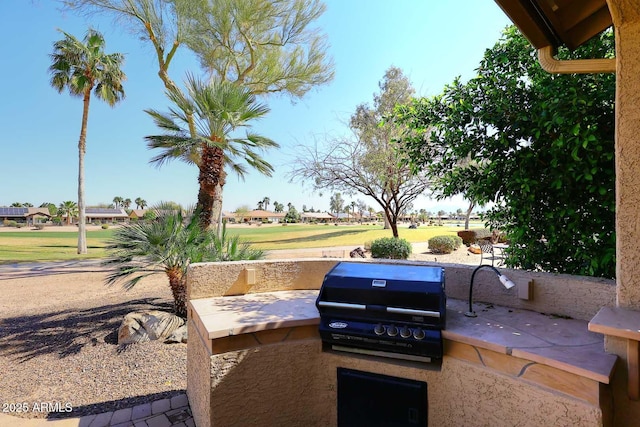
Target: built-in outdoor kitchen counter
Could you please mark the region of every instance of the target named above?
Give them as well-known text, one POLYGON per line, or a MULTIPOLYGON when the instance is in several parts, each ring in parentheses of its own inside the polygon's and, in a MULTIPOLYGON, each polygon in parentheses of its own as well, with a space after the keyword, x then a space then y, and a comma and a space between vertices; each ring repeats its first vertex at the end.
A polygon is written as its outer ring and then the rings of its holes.
POLYGON ((319 316, 315 303, 318 290, 293 290, 197 299, 189 301, 189 398, 199 426, 252 425, 335 425, 336 367, 343 367, 426 381, 429 388, 429 425, 608 425, 611 418, 609 385, 618 356, 605 353, 602 335, 588 331, 587 321, 482 303, 473 303, 478 318, 464 317, 469 302, 449 298, 447 302, 447 323, 443 331, 444 353, 442 364, 435 369, 428 364, 323 351, 317 328, 319 316))

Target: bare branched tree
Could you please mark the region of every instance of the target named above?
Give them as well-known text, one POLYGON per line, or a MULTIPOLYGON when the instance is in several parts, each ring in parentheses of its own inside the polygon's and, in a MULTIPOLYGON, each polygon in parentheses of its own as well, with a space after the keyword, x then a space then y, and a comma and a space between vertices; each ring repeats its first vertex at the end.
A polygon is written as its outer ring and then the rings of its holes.
POLYGON ((380 93, 374 95, 374 104, 373 108, 365 104, 360 105, 350 119, 349 126, 352 132, 352 136, 336 139, 327 139, 312 146, 301 146, 290 173, 291 180, 312 184, 315 189, 331 188, 349 194, 359 193, 374 199, 384 212, 385 222, 392 230, 394 237, 398 237, 397 222, 403 211, 409 208, 414 200, 429 188, 429 181, 424 174, 413 172, 405 155, 401 136, 405 129, 400 127, 393 121, 392 114, 396 105, 409 102, 414 92, 409 81, 397 67, 390 67, 379 85, 380 93))

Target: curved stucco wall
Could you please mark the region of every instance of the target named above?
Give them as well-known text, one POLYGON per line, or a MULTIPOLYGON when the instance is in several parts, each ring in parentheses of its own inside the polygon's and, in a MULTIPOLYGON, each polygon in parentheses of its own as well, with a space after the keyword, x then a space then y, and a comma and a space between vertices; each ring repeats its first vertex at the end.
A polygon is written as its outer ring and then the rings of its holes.
POLYGON ((274 345, 211 356, 211 401, 209 426, 280 426, 329 427, 337 425, 337 367, 342 367, 427 382, 429 425, 448 426, 472 425, 479 426, 515 425, 524 426, 559 425, 603 426, 603 417, 600 408, 551 390, 539 387, 454 358, 445 358, 441 370, 432 370, 400 362, 374 360, 347 355, 322 352, 320 340, 308 340, 291 343, 274 345))

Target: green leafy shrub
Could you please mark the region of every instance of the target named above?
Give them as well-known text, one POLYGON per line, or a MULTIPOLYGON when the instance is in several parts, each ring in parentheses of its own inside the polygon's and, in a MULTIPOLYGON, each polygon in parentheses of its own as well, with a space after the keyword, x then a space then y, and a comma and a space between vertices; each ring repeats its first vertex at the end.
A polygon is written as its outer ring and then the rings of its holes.
POLYGON ((109 228, 109 224, 105 224, 107 223, 103 224, 102 223, 101 228, 106 230, 107 229, 109 228))
POLYGON ((371 244, 371 254, 373 258, 400 259, 407 259, 412 251, 412 246, 407 240, 398 238, 388 237, 374 240, 371 244))
POLYGON ((452 252, 458 248, 463 243, 462 239, 458 236, 444 235, 436 236, 428 240, 428 244, 429 248, 433 253, 444 254, 448 254, 452 252))
POLYGON ((36 230, 43 230, 45 226, 44 224, 40 223, 36 224, 34 226, 36 230))
POLYGON ((4 220, 3 223, 4 226, 7 227, 15 227, 17 226, 17 222, 13 220, 4 220))

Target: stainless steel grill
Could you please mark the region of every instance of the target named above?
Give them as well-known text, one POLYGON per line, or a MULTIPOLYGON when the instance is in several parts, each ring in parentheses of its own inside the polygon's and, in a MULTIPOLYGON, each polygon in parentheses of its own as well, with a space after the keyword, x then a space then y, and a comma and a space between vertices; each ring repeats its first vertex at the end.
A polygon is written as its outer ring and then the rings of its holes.
POLYGON ((341 262, 326 274, 316 304, 321 317, 319 331, 324 345, 334 350, 419 361, 430 362, 442 358, 442 331, 446 324, 446 302, 444 269, 417 265, 341 262))

